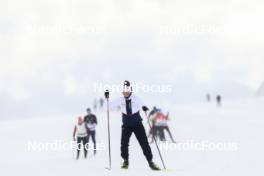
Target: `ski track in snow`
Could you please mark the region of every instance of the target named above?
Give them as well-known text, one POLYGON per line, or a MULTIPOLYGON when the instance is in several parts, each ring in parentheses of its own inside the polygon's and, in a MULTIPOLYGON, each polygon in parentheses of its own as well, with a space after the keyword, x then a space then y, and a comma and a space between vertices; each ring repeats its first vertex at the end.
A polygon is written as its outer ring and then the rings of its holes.
MULTIPOLYGON (((171 121, 169 125, 177 143, 189 140, 197 141, 224 142, 237 142, 239 146, 238 151, 233 152, 229 151, 192 151, 162 150, 162 152, 168 171, 156 172, 149 169, 147 163, 139 146, 133 135, 130 142, 130 166, 128 170, 121 170, 120 167, 122 161, 120 155, 121 119, 119 112, 110 112, 111 126, 112 170, 109 171, 104 168, 108 166, 108 155, 107 150, 98 151, 97 155, 93 157, 91 151, 87 160, 82 157, 78 161, 73 158, 73 151, 46 151, 42 152, 34 151, 28 151, 28 141, 40 142, 65 141, 71 141, 73 127, 76 121, 76 117, 42 118, 4 121, 0 122, 0 137, 2 140, 0 154, 0 168, 2 175, 18 176, 41 176, 62 175, 69 176, 87 174, 123 176, 141 175, 145 176, 154 175, 179 175, 183 176, 196 175, 212 175, 217 176, 230 175, 259 175, 263 174, 262 167, 263 150, 264 146, 263 138, 264 114, 264 99, 254 99, 245 101, 227 102, 222 108, 218 108, 213 104, 206 104, 180 105, 170 108, 171 121)), ((97 113, 99 124, 97 128, 97 142, 103 142, 107 148, 107 136, 106 113, 102 112, 97 113)), ((151 144, 155 162, 162 167, 155 145, 151 144)), ((144 124, 147 132, 149 130, 145 119, 144 124)))

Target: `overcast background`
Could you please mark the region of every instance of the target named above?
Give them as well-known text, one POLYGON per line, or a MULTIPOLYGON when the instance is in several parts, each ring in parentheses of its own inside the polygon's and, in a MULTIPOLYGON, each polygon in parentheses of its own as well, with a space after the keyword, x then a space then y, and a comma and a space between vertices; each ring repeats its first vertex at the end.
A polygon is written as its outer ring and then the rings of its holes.
POLYGON ((214 96, 219 93, 223 94, 225 99, 232 99, 253 97, 263 80, 264 71, 263 46, 264 37, 263 10, 264 2, 260 0, 188 0, 182 1, 170 0, 43 0, 0 0, 0 119, 79 113, 83 114, 86 107, 90 106, 94 98, 98 98, 103 94, 93 91, 93 83, 112 84, 119 84, 125 79, 135 82, 141 82, 147 85, 156 84, 171 85, 172 89, 170 93, 139 93, 146 102, 150 105, 166 106, 166 104, 177 104, 199 102, 205 101, 205 95, 208 91, 214 96))

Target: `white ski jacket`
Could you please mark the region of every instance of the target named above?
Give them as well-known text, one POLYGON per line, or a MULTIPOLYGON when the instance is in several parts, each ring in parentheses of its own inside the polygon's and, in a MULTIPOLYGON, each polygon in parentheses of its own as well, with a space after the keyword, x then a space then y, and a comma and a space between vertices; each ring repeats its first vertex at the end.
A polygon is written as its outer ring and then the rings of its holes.
MULTIPOLYGON (((114 100, 109 102, 109 109, 112 110, 118 110, 116 109, 120 108, 122 113, 125 114, 127 114, 126 109, 126 99, 125 97, 121 97, 119 98, 118 98, 114 100)), ((142 108, 144 105, 141 99, 138 97, 132 94, 128 99, 131 99, 131 104, 132 114, 138 113, 142 108)))
POLYGON ((78 124, 76 125, 75 128, 75 132, 77 137, 86 137, 87 135, 87 128, 85 127, 85 123, 80 124, 82 125, 78 124))

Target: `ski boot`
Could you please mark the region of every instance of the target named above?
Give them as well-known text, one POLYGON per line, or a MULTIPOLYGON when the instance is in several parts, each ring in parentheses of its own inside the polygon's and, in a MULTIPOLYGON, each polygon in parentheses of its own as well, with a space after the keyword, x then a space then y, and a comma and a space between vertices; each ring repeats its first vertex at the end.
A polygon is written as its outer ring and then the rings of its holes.
POLYGON ((156 171, 160 171, 161 170, 154 162, 150 161, 149 163, 149 167, 153 170, 156 171))
POLYGON ((129 164, 128 160, 124 160, 124 161, 121 167, 123 169, 128 169, 129 165, 129 164))

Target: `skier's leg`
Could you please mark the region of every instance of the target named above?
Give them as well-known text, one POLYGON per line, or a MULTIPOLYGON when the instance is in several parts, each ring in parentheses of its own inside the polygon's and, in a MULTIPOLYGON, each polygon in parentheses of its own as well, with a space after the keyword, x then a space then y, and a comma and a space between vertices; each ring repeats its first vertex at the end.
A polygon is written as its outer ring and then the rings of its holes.
POLYGON ((159 136, 160 141, 164 141, 164 136, 163 127, 162 126, 158 126, 157 128, 158 134, 158 138, 159 136))
POLYGON ((96 154, 96 140, 95 136, 96 132, 94 131, 92 131, 91 135, 94 146, 94 154, 96 154))
POLYGON ((90 146, 90 142, 89 144, 91 132, 89 131, 87 134, 87 144, 88 146, 87 151, 88 153, 90 146))
POLYGON ((84 151, 84 155, 86 159, 87 157, 88 143, 88 141, 87 137, 83 137, 82 139, 84 151))
POLYGON ((161 142, 162 140, 160 129, 160 126, 156 126, 156 139, 160 138, 159 139, 161 142))
POLYGON ((129 148, 129 141, 132 134, 132 130, 128 127, 122 126, 121 142, 121 157, 126 161, 128 161, 129 157, 128 146, 129 148))
POLYGON ((81 138, 79 137, 77 137, 77 154, 76 159, 79 159, 80 152, 81 146, 81 138))
POLYGON ((152 126, 152 138, 151 143, 153 143, 154 139, 155 137, 156 139, 157 133, 157 127, 156 126, 152 126))
POLYGON ((153 158, 152 152, 148 142, 147 136, 143 125, 142 124, 138 126, 133 130, 138 141, 141 147, 146 158, 149 163, 152 162, 152 158, 153 158))
POLYGON ((164 127, 162 126, 161 125, 160 130, 161 141, 166 141, 165 135, 164 132, 164 127))
POLYGON ((87 137, 87 141, 89 144, 89 141, 91 133, 89 132, 88 132, 87 137))

